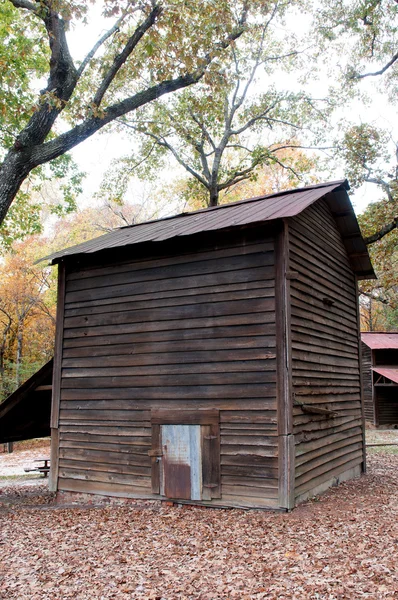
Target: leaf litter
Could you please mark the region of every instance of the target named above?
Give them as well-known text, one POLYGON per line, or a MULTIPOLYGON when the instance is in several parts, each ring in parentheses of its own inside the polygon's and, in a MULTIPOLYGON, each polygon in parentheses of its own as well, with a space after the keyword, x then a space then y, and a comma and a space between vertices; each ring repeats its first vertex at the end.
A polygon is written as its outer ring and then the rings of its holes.
POLYGON ((11 484, 3 488, 0 497, 0 551, 1 561, 0 598, 24 600, 88 600, 129 599, 166 600, 265 599, 292 600, 398 599, 398 455, 378 454, 369 457, 368 474, 363 478, 343 484, 287 513, 169 506, 156 502, 137 505, 108 505, 89 509, 83 506, 58 507, 44 484, 18 489, 11 484))

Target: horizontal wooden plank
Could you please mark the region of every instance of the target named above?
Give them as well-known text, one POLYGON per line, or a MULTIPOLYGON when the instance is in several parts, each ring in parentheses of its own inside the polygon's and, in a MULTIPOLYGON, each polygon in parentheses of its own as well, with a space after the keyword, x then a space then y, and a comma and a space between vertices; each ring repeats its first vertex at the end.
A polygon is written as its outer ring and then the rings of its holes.
MULTIPOLYGON (((68 364, 73 363, 70 368, 66 368, 62 369, 62 378, 71 378, 103 376, 105 372, 108 377, 113 376, 132 376, 177 375, 189 374, 193 375, 217 373, 234 374, 240 373, 271 372, 276 370, 276 359, 267 359, 251 361, 235 361, 225 362, 203 363, 168 365, 156 365, 104 367, 99 366, 95 367, 78 368, 79 363, 79 359, 67 359, 68 364)), ((101 359, 93 359, 100 363, 101 359)))
POLYGON ((312 469, 316 461, 319 459, 319 464, 322 464, 322 460, 332 456, 337 456, 337 453, 343 454, 349 452, 354 449, 358 449, 362 447, 362 431, 359 434, 345 438, 341 435, 341 439, 329 444, 328 438, 325 439, 325 445, 317 448, 300 456, 296 461, 296 472, 298 476, 301 468, 301 473, 306 472, 307 468, 306 465, 309 465, 308 470, 312 469))
POLYGON ((146 407, 141 409, 136 409, 129 400, 116 402, 112 401, 86 401, 79 400, 75 401, 62 401, 61 410, 67 414, 72 410, 78 414, 77 419, 83 419, 86 417, 92 421, 125 421, 125 425, 132 427, 132 423, 138 423, 142 426, 141 422, 144 421, 149 424, 150 422, 150 410, 146 407))
POLYGON ((351 426, 345 430, 341 429, 336 433, 311 441, 307 442, 303 442, 296 445, 296 461, 301 460, 301 456, 319 448, 325 448, 326 452, 330 445, 336 442, 339 442, 343 439, 351 437, 362 433, 362 428, 354 423, 354 426, 351 426))
POLYGON ((271 280, 274 276, 274 266, 253 266, 241 264, 235 271, 231 269, 214 273, 215 272, 191 276, 181 277, 149 281, 151 280, 103 287, 97 289, 93 288, 80 291, 68 291, 68 284, 67 287, 65 300, 67 304, 76 302, 124 296, 135 295, 142 293, 154 293, 185 289, 198 289, 214 285, 223 285, 231 283, 241 283, 266 279, 271 280))
POLYGON ((265 410, 263 406, 259 410, 253 409, 249 409, 245 404, 245 410, 239 410, 240 407, 234 410, 223 409, 220 413, 220 417, 221 427, 225 424, 253 424, 251 425, 263 424, 267 425, 277 424, 277 415, 276 410, 271 409, 265 410))
POLYGON ((224 294, 230 297, 236 293, 244 294, 247 293, 249 297, 252 291, 257 294, 260 293, 265 297, 270 297, 274 296, 274 279, 264 280, 261 276, 259 279, 250 281, 238 282, 231 281, 220 285, 215 284, 207 286, 203 286, 199 289, 193 288, 188 288, 175 290, 157 291, 156 294, 143 291, 137 294, 131 293, 124 295, 98 299, 96 298, 66 303, 66 310, 71 312, 71 316, 75 310, 80 311, 75 314, 81 314, 87 310, 98 309, 98 312, 113 310, 119 310, 121 305, 127 302, 153 302, 158 301, 162 306, 166 306, 168 301, 172 306, 180 300, 180 303, 195 303, 195 299, 198 298, 200 303, 205 296, 214 296, 218 298, 220 294, 224 294))
POLYGON ((269 479, 273 480, 278 477, 278 469, 276 466, 270 467, 270 466, 247 464, 240 465, 232 464, 222 464, 221 467, 221 477, 226 476, 241 477, 241 476, 253 478, 265 479, 269 479))
MULTIPOLYGON (((251 454, 231 456, 222 454, 221 459, 221 466, 231 466, 264 467, 268 467, 277 470, 278 466, 278 459, 275 457, 262 456, 251 454)), ((224 469, 222 472, 225 473, 224 469)))
POLYGON ((129 296, 120 298, 118 303, 115 298, 107 305, 102 299, 101 303, 80 303, 84 305, 76 308, 66 308, 65 313, 65 317, 82 317, 92 315, 106 314, 110 312, 114 313, 135 310, 151 310, 168 307, 168 308, 188 305, 193 306, 203 304, 215 304, 220 302, 241 301, 264 298, 273 298, 274 292, 273 287, 264 287, 261 282, 257 282, 255 288, 253 283, 250 288, 247 283, 238 290, 230 290, 222 292, 214 292, 213 288, 209 288, 210 292, 198 294, 185 295, 183 290, 181 290, 173 296, 164 298, 157 294, 154 296, 147 295, 129 296))
POLYGON ((358 347, 357 340, 346 339, 344 345, 338 340, 330 339, 325 336, 319 331, 313 331, 309 337, 307 333, 300 332, 298 328, 295 328, 292 332, 292 346, 293 350, 306 350, 309 352, 313 351, 318 353, 322 350, 331 355, 338 355, 342 356, 346 353, 350 356, 357 356, 358 352, 358 347))
MULTIPOLYGON (((129 464, 119 463, 117 464, 107 463, 105 470, 110 473, 125 473, 131 476, 143 477, 150 478, 151 472, 151 467, 145 465, 141 460, 141 464, 129 464)), ((86 460, 84 457, 66 458, 60 457, 60 468, 67 468, 80 471, 82 470, 97 471, 104 471, 104 465, 100 462, 94 462, 90 460, 86 460)))
POLYGON ((277 428, 276 423, 270 423, 266 424, 262 423, 222 423, 220 429, 223 435, 233 435, 231 436, 251 435, 270 436, 275 437, 277 434, 277 428))
POLYGON ((235 430, 231 431, 222 429, 221 436, 221 445, 244 446, 257 446, 264 447, 269 446, 274 447, 278 447, 278 438, 276 435, 270 436, 263 435, 257 430, 252 431, 248 430, 244 430, 236 434, 235 430))
POLYGON ((156 342, 161 342, 197 340, 201 340, 244 337, 251 338, 254 336, 275 336, 275 325, 269 323, 267 324, 260 319, 256 318, 254 322, 223 327, 208 327, 192 329, 162 330, 158 330, 138 332, 127 334, 120 333, 115 335, 93 336, 82 336, 64 340, 64 348, 84 346, 102 346, 129 345, 143 343, 150 344, 156 342))
POLYGON ((299 224, 292 224, 289 248, 291 253, 295 255, 299 261, 303 263, 307 262, 311 264, 314 260, 316 265, 322 264, 324 268, 331 272, 338 274, 339 278, 352 281, 353 277, 352 269, 347 260, 343 258, 340 253, 332 252, 332 253, 323 247, 323 240, 319 238, 315 240, 315 236, 308 236, 308 230, 306 230, 299 224))
POLYGON ((221 453, 222 457, 233 456, 246 456, 248 455, 260 457, 274 457, 278 455, 278 445, 269 446, 271 445, 229 445, 221 442, 221 453))
POLYGON ((115 452, 130 455, 141 455, 148 456, 148 452, 151 447, 151 439, 148 437, 135 438, 138 443, 134 444, 107 443, 90 440, 85 441, 77 440, 66 440, 62 435, 60 442, 60 448, 64 448, 71 449, 70 456, 74 456, 74 449, 80 449, 97 450, 99 451, 104 450, 110 453, 115 452))
POLYGON ((219 423, 219 409, 214 409, 204 410, 204 411, 189 409, 171 411, 173 410, 165 410, 161 409, 151 411, 151 420, 152 424, 193 424, 210 425, 219 423))
POLYGON ((87 469, 74 469, 64 467, 59 470, 59 477, 62 479, 69 479, 94 482, 105 482, 113 484, 122 484, 129 487, 132 490, 139 489, 140 493, 151 492, 151 481, 149 477, 134 476, 130 474, 115 473, 111 473, 107 471, 94 471, 87 469))
POLYGON ((114 259, 111 264, 106 266, 95 264, 91 266, 83 267, 79 266, 78 270, 68 274, 67 281, 74 281, 97 276, 111 275, 115 273, 129 272, 142 269, 146 265, 153 268, 169 266, 174 267, 181 264, 204 261, 208 259, 216 259, 255 254, 265 252, 273 252, 274 246, 274 241, 259 240, 237 241, 234 243, 229 242, 224 238, 216 249, 212 243, 207 248, 205 244, 201 245, 200 251, 197 246, 189 251, 189 247, 180 248, 178 253, 165 254, 154 256, 133 256, 123 260, 118 260, 116 264, 114 259))
POLYGON ((275 309, 275 303, 274 298, 254 298, 234 301, 218 302, 199 304, 185 304, 181 306, 142 309, 138 310, 110 311, 106 313, 72 317, 67 317, 63 320, 65 329, 79 328, 104 327, 114 325, 123 325, 148 321, 167 321, 215 318, 220 316, 237 315, 249 313, 274 313, 275 309))
POLYGON ((96 349, 86 349, 82 348, 65 350, 63 363, 64 367, 71 367, 75 366, 86 367, 98 367, 102 361, 104 367, 156 365, 172 365, 184 363, 189 364, 208 362, 218 363, 232 361, 252 361, 261 360, 265 361, 274 358, 274 348, 250 348, 218 350, 209 351, 204 349, 199 351, 166 353, 166 354, 159 353, 137 354, 133 356, 126 350, 126 354, 119 354, 124 348, 117 348, 117 354, 112 354, 112 347, 110 352, 107 352, 107 347, 101 347, 96 349), (69 362, 69 358, 78 359, 73 362, 69 362))
POLYGON ((222 498, 226 495, 232 497, 241 499, 246 498, 251 498, 253 502, 255 498, 263 499, 267 498, 271 498, 275 499, 278 498, 278 490, 272 488, 254 487, 224 484, 222 484, 222 498))
POLYGON ((150 467, 150 457, 139 454, 133 454, 132 452, 128 454, 121 452, 113 452, 98 450, 72 448, 60 448, 59 452, 60 458, 64 458, 70 460, 74 458, 89 462, 99 463, 103 465, 111 464, 116 465, 122 464, 127 465, 145 466, 150 467))
POLYGON ((279 482, 277 478, 273 479, 267 478, 251 477, 226 475, 222 475, 221 480, 221 485, 232 485, 252 487, 273 490, 278 489, 279 482))
MULTIPOLYGON (((194 397, 201 397, 201 390, 210 386, 214 387, 214 394, 219 388, 228 386, 229 391, 234 386, 268 384, 276 381, 276 375, 274 371, 268 372, 263 371, 224 373, 220 369, 219 373, 206 374, 156 375, 149 377, 145 375, 139 376, 109 376, 104 366, 103 376, 87 377, 71 377, 62 379, 61 388, 66 389, 82 389, 135 387, 140 388, 140 394, 144 394, 143 397, 158 397, 159 388, 165 389, 169 387, 178 388, 179 392, 184 393, 185 389, 189 394, 194 386, 200 392, 194 397)), ((211 393, 210 390, 205 390, 205 394, 211 393)), ((171 397, 168 393, 166 397, 171 397)))
POLYGON ((61 400, 86 399, 124 399, 133 398, 136 402, 144 400, 181 399, 185 401, 197 399, 199 400, 206 399, 216 400, 226 398, 230 399, 257 398, 274 398, 276 392, 274 384, 246 384, 245 386, 237 385, 224 385, 220 386, 210 385, 177 387, 173 386, 158 388, 130 387, 114 387, 87 389, 83 388, 67 389, 61 389, 61 400))
POLYGON ((227 272, 257 267, 272 267, 274 263, 274 252, 262 253, 263 252, 245 255, 209 258, 201 261, 168 265, 156 268, 151 262, 147 265, 143 264, 141 268, 131 269, 121 273, 114 272, 103 275, 90 276, 84 279, 68 280, 66 286, 67 292, 79 292, 85 290, 108 288, 114 286, 147 282, 160 282, 164 280, 170 281, 176 279, 199 277, 204 275, 227 272))
POLYGON ((336 476, 344 470, 340 468, 348 463, 360 464, 362 461, 362 450, 360 449, 349 453, 344 452, 343 455, 329 461, 310 471, 305 473, 296 479, 296 493, 301 493, 313 487, 313 482, 317 477, 326 473, 335 474, 336 476))
POLYGON ((295 490, 295 494, 296 498, 305 493, 314 489, 323 483, 331 480, 336 481, 336 478, 356 467, 360 465, 362 461, 360 457, 356 457, 346 462, 341 462, 337 465, 331 463, 330 469, 323 472, 319 475, 313 479, 300 485, 301 486, 296 485, 295 490))
POLYGON ((327 325, 323 325, 304 318, 295 317, 293 314, 291 319, 292 335, 293 340, 297 334, 304 336, 311 336, 311 340, 308 340, 308 346, 310 346, 313 340, 322 340, 329 341, 336 344, 340 344, 346 347, 352 347, 359 342, 356 334, 347 335, 335 328, 331 328, 327 325))
POLYGON ((66 491, 95 494, 106 496, 129 498, 151 498, 156 499, 156 497, 150 494, 142 491, 139 487, 132 485, 125 485, 118 483, 111 483, 92 481, 85 481, 77 479, 65 478, 59 478, 58 487, 59 491, 66 491))
POLYGON ((77 419, 69 420, 64 417, 60 422, 60 429, 61 435, 69 436, 74 433, 84 435, 114 436, 118 436, 121 440, 121 444, 123 441, 121 438, 128 440, 135 436, 150 436, 150 429, 140 429, 135 426, 136 424, 132 422, 131 427, 123 424, 121 422, 104 420, 90 421, 86 419, 77 419))
MULTIPOLYGON (((185 409, 187 406, 187 401, 185 397, 176 400, 175 396, 170 398, 146 399, 143 403, 143 399, 132 395, 129 388, 123 388, 119 390, 115 389, 108 390, 63 390, 64 400, 73 400, 76 402, 77 410, 65 410, 61 401, 61 407, 62 417, 67 421, 78 419, 82 416, 82 411, 78 408, 79 402, 91 399, 92 400, 130 400, 131 410, 138 410, 145 404, 145 408, 154 409, 170 408, 171 409, 185 409)), ((242 396, 240 395, 234 398, 230 397, 206 398, 190 398, 190 405, 198 409, 218 408, 219 410, 234 411, 239 411, 242 407, 242 396)), ((274 414, 276 420, 276 399, 275 395, 268 397, 263 396, 259 398, 244 398, 245 411, 258 411, 268 407, 274 414)), ((91 410, 87 415, 87 419, 93 421, 96 417, 91 410)), ((110 411, 109 420, 115 420, 113 417, 114 411, 110 411)))
MULTIPOLYGON (((70 338, 86 336, 90 337, 125 334, 131 334, 145 332, 174 330, 179 331, 186 329, 225 327, 257 323, 263 326, 274 323, 273 313, 264 313, 246 314, 242 314, 185 320, 161 321, 153 322, 149 321, 115 325, 69 329, 64 329, 64 338, 70 338)), ((263 329, 264 334, 268 333, 267 329, 263 329)))
POLYGON ((131 445, 142 445, 144 439, 146 445, 150 444, 151 436, 151 427, 138 429, 134 431, 134 435, 108 435, 89 431, 85 431, 86 427, 84 423, 83 427, 83 431, 73 432, 68 431, 68 428, 61 427, 61 440, 64 442, 83 442, 89 444, 111 444, 129 447, 131 445))

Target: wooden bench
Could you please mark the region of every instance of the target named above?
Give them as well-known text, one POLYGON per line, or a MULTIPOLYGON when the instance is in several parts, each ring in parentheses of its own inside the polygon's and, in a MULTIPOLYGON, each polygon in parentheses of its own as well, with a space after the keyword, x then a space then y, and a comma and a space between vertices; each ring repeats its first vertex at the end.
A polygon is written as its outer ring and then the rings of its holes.
POLYGON ((37 466, 32 468, 25 468, 24 471, 27 472, 38 472, 42 473, 44 478, 46 478, 47 477, 50 470, 50 461, 49 457, 44 459, 39 459, 32 461, 36 463, 42 463, 37 466))

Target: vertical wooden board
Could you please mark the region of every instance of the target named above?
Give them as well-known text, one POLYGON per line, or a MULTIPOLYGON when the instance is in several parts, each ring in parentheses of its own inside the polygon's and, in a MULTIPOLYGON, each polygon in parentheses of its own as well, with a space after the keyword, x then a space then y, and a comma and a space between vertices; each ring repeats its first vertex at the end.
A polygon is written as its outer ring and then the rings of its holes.
POLYGON ((203 499, 221 498, 220 469, 220 443, 219 424, 215 422, 214 424, 202 427, 203 467, 203 499))
POLYGON ((53 492, 57 491, 58 487, 59 460, 59 428, 51 428, 51 451, 50 449, 51 456, 50 461, 49 486, 49 490, 53 492))
POLYGON ((363 371, 363 367, 361 358, 361 354, 360 315, 359 299, 358 286, 358 278, 359 277, 355 276, 355 282, 357 293, 357 298, 356 307, 358 342, 358 362, 360 377, 360 387, 361 407, 362 429, 362 449, 363 453, 362 472, 366 474, 366 449, 365 426, 365 410, 364 401, 365 403, 364 394, 363 371))
POLYGON ((285 508, 289 510, 293 509, 295 504, 295 444, 294 435, 279 436, 279 504, 281 508, 285 508))
POLYGON ((160 446, 160 424, 152 424, 152 446, 151 467, 151 485, 152 493, 156 494, 160 494, 160 458, 159 454, 161 453, 160 446))
POLYGON ((61 262, 58 266, 58 291, 57 300, 56 323, 56 332, 53 369, 52 392, 52 403, 50 425, 51 428, 58 428, 60 404, 61 376, 62 350, 63 338, 64 309, 65 303, 65 265, 61 262))
POLYGON ((283 227, 276 240, 275 282, 276 316, 277 362, 277 395, 278 417, 278 433, 281 435, 287 435, 292 433, 292 385, 291 352, 290 331, 291 327, 290 320, 290 280, 288 279, 289 263, 289 248, 288 227, 286 222, 283 222, 283 227))

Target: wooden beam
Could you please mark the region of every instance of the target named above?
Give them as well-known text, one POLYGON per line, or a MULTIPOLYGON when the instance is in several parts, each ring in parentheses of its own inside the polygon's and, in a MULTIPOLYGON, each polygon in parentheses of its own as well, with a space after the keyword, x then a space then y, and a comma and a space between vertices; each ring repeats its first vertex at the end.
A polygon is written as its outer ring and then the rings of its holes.
POLYGON ((276 239, 275 248, 275 284, 277 356, 277 398, 278 430, 279 440, 278 444, 279 454, 278 468, 279 486, 279 503, 282 508, 290 509, 294 507, 295 485, 295 443, 293 433, 293 424, 291 336, 290 291, 290 278, 298 278, 300 274, 289 269, 289 247, 288 226, 287 221, 282 221, 282 229, 276 239))
POLYGON ((58 292, 57 301, 56 324, 56 331, 54 357, 52 389, 52 402, 51 419, 50 424, 51 428, 57 428, 59 420, 60 400, 62 351, 63 341, 64 308, 65 304, 65 267, 64 263, 60 263, 58 267, 58 292))
POLYGON ((62 261, 58 266, 58 294, 57 298, 56 331, 53 369, 52 390, 52 400, 50 424, 51 430, 51 459, 50 468, 49 487, 50 491, 57 491, 58 487, 59 455, 59 420, 60 406, 61 384, 61 369, 62 357, 63 335, 65 296, 65 266, 62 261))

